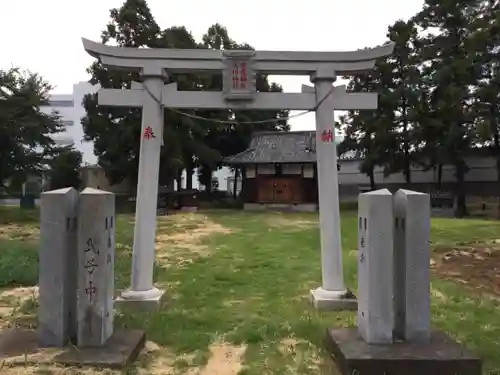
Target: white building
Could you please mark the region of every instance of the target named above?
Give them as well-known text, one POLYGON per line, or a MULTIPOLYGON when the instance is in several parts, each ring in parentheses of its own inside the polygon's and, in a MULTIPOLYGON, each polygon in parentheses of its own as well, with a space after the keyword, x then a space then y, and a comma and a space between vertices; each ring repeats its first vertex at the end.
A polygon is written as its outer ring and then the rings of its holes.
MULTIPOLYGON (((212 181, 217 180, 218 184, 217 190, 225 191, 224 190, 230 191, 228 183, 228 179, 233 178, 234 173, 232 172, 230 168, 224 166, 220 169, 217 170, 212 173, 212 181)), ((199 182, 197 171, 195 170, 192 176, 192 188, 199 190, 205 190, 204 186, 199 182)), ((182 184, 181 189, 186 189, 186 171, 183 171, 181 178, 182 180, 182 184)), ((179 190, 175 181, 174 182, 174 190, 179 190)))
MULTIPOLYGON (((85 95, 90 93, 94 93, 99 89, 98 85, 92 85, 87 82, 80 82, 72 86, 74 91, 70 94, 52 94, 49 100, 49 106, 40 108, 46 113, 53 111, 59 112, 62 122, 65 126, 65 132, 58 134, 54 137, 60 144, 73 144, 77 149, 83 153, 83 159, 84 163, 92 165, 97 163, 97 158, 94 154, 93 149, 93 143, 83 141, 84 134, 80 119, 86 115, 82 102, 85 95)), ((229 168, 225 167, 214 172, 214 177, 219 181, 219 190, 225 190, 227 184, 226 180, 232 174, 229 168)), ((192 177, 192 185, 195 190, 201 188, 196 171, 192 177)), ((183 189, 186 185, 186 175, 184 171, 182 178, 183 178, 183 189)))
POLYGON ((86 142, 82 139, 84 135, 81 123, 81 118, 85 116, 85 110, 82 104, 83 98, 86 94, 96 92, 99 86, 94 86, 87 82, 80 82, 72 86, 74 91, 70 94, 54 94, 49 97, 49 105, 41 108, 42 112, 49 113, 53 111, 57 111, 61 117, 61 121, 65 127, 65 131, 53 137, 61 144, 73 144, 75 148, 82 152, 83 156, 83 161, 88 164, 95 164, 98 158, 94 155, 92 142, 86 142))

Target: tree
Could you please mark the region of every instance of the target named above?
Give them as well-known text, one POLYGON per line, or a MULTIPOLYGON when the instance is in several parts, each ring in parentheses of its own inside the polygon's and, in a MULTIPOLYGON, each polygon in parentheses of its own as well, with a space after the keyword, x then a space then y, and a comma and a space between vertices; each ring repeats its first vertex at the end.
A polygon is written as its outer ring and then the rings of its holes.
MULTIPOLYGON (((128 177, 133 180, 137 180, 138 168, 139 142, 141 133, 141 109, 117 107, 98 107, 96 94, 85 95, 83 103, 87 115, 82 119, 85 140, 94 142, 94 151, 98 158, 98 162, 105 172, 111 183, 117 183, 128 177)), ((102 34, 102 43, 113 41, 120 47, 155 47, 159 42, 160 29, 153 17, 145 0, 127 0, 120 9, 110 9, 110 16, 111 20, 102 34)), ((107 70, 97 60, 89 67, 88 71, 91 75, 90 83, 99 85, 104 88, 130 88, 132 81, 139 81, 139 73, 111 70, 107 70)))
POLYGON ((490 149, 496 160, 497 182, 497 196, 498 200, 497 215, 500 219, 500 48, 500 3, 495 1, 487 1, 484 5, 476 34, 474 36, 474 43, 481 52, 482 56, 481 63, 482 67, 476 90, 474 94, 475 98, 474 106, 480 140, 490 149))
MULTIPOLYGON (((185 111, 188 116, 167 109, 165 113, 164 142, 160 158, 160 185, 170 185, 174 178, 180 180, 180 174, 184 168, 187 173, 187 185, 189 189, 193 170, 201 165, 202 182, 209 190, 212 170, 221 166, 221 158, 233 153, 235 143, 239 152, 247 146, 248 140, 241 140, 241 127, 225 123, 231 120, 236 120, 234 112, 227 110, 203 110, 185 111), (209 120, 200 120, 199 116, 209 120)), ((128 177, 133 181, 137 178, 140 132, 140 109, 97 107, 97 95, 87 95, 83 103, 88 115, 82 120, 86 140, 94 141, 95 152, 101 165, 113 184, 128 177)), ((120 9, 114 9, 110 11, 111 20, 102 34, 102 43, 113 41, 121 47, 176 48, 251 48, 247 45, 239 45, 228 37, 227 31, 223 26, 216 24, 210 27, 204 36, 202 43, 197 43, 185 27, 176 26, 165 30, 161 30, 144 0, 127 0, 120 9)), ((91 83, 98 83, 105 88, 130 88, 131 82, 139 80, 138 73, 109 71, 96 61, 88 70, 92 75, 91 83)), ((171 74, 169 78, 177 83, 180 90, 222 90, 222 74, 212 75, 200 73, 192 74, 171 74)), ((258 89, 267 91, 280 89, 277 85, 270 85, 264 75, 258 78, 258 89)), ((247 119, 255 119, 257 114, 247 114, 247 119)), ((274 122, 272 127, 267 123, 267 127, 276 128, 274 122)), ((259 113, 259 119, 264 115, 259 113)))
POLYGON ((72 147, 67 147, 59 151, 50 164, 50 168, 47 175, 50 182, 50 189, 57 189, 69 187, 73 187, 78 190, 81 184, 80 171, 82 163, 82 153, 72 147))
POLYGON ((480 7, 481 0, 448 0, 444 1, 426 0, 423 9, 414 19, 417 24, 425 29, 435 28, 439 31, 435 33, 430 32, 425 39, 426 44, 423 54, 423 58, 428 64, 428 73, 432 78, 434 89, 430 98, 431 112, 443 126, 442 133, 441 147, 448 163, 454 165, 457 182, 456 187, 457 203, 455 216, 460 217, 467 215, 466 203, 465 176, 468 170, 466 158, 469 154, 474 141, 473 117, 471 111, 471 93, 470 86, 476 84, 478 75, 477 53, 472 36, 477 24, 478 11, 480 7))
POLYGON ((387 66, 382 78, 388 89, 384 93, 387 104, 387 111, 392 111, 393 115, 389 116, 392 121, 391 131, 395 139, 391 142, 394 147, 390 149, 391 155, 386 166, 388 173, 402 172, 407 183, 411 184, 411 166, 417 162, 417 140, 415 135, 418 125, 417 109, 420 98, 420 85, 421 73, 419 69, 419 42, 417 30, 413 22, 398 21, 393 25, 389 27, 388 38, 395 43, 394 53, 386 60, 387 66))
POLYGON ((386 82, 387 77, 390 77, 389 65, 386 60, 380 60, 373 71, 367 74, 352 77, 348 87, 348 91, 361 92, 375 92, 379 93, 379 103, 376 111, 349 111, 347 115, 343 117, 341 127, 345 132, 345 137, 339 148, 339 155, 348 150, 354 150, 362 159, 360 166, 360 171, 366 174, 370 180, 370 186, 372 190, 376 190, 375 171, 376 166, 386 166, 390 157, 390 150, 395 148, 390 144, 395 142, 395 138, 391 132, 391 125, 393 122, 393 104, 392 97, 386 82))
POLYGON ((38 75, 30 72, 23 72, 18 69, 12 69, 5 71, 0 71, 0 187, 4 187, 9 180, 14 179, 25 181, 28 176, 40 175, 46 167, 49 160, 58 149, 51 136, 62 131, 63 127, 59 120, 59 115, 56 113, 46 114, 40 111, 40 107, 47 104, 48 96, 51 86, 38 75))

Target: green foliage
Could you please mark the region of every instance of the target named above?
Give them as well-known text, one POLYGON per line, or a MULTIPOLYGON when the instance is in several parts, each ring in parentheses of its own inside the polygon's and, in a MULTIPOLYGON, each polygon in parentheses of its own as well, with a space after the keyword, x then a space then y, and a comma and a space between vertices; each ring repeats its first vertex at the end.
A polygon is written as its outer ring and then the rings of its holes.
POLYGON ((373 91, 379 93, 379 109, 373 113, 351 112, 343 118, 342 125, 347 135, 340 150, 357 150, 365 156, 360 170, 369 175, 374 189, 375 183, 373 178, 374 168, 382 168, 386 175, 399 172, 403 173, 407 183, 411 183, 411 165, 419 165, 427 169, 435 168, 438 172, 437 187, 441 185, 442 167, 445 163, 455 168, 457 205, 456 216, 461 217, 467 215, 465 184, 465 176, 468 170, 467 159, 480 147, 491 147, 498 160, 498 194, 500 198, 500 137, 499 132, 500 74, 500 20, 499 3, 495 1, 470 0, 444 1, 426 0, 421 11, 408 21, 398 21, 389 27, 387 37, 396 44, 393 55, 377 62, 374 72, 368 76, 352 77, 350 88, 356 91, 373 91))
MULTIPOLYGON (((181 224, 175 221, 163 222, 158 231, 160 236, 185 235, 199 225, 196 221, 213 222, 231 231, 227 233, 214 232, 200 241, 210 255, 206 256, 187 250, 185 246, 168 245, 169 262, 156 262, 157 282, 170 284, 169 293, 175 301, 150 314, 125 313, 117 317, 116 326, 147 330, 149 339, 184 358, 186 353, 210 356, 210 347, 219 336, 233 345, 245 345, 244 374, 274 373, 315 374, 322 372, 316 368, 297 367, 312 359, 319 363, 328 356, 318 358, 307 352, 307 348, 318 350, 324 346, 324 327, 356 326, 356 312, 319 313, 311 310, 307 296, 309 290, 321 282, 319 243, 317 213, 254 213, 225 210, 218 210, 192 216, 181 224), (292 348, 282 349, 286 342, 299 343, 292 348)), ((460 339, 485 360, 486 371, 500 366, 498 337, 500 326, 495 319, 500 304, 497 299, 487 297, 461 283, 445 282, 433 276, 432 285, 432 299, 433 325, 460 339)), ((432 243, 451 249, 477 239, 485 244, 498 236, 500 222, 479 220, 432 219, 431 235, 432 243)), ((344 273, 347 286, 356 291, 357 252, 357 217, 354 211, 342 214, 342 232, 344 273)), ((130 246, 131 238, 124 239, 123 234, 131 232, 130 216, 118 220, 117 242, 130 246)), ((117 266, 129 273, 131 267, 124 258, 118 258, 117 266)), ((132 257, 128 248, 122 247, 116 251, 118 256, 132 257)), ((178 364, 178 366, 197 366, 194 362, 178 364)), ((124 286, 130 280, 125 277, 124 286)))
MULTIPOLYGON (((238 124, 238 121, 257 121, 280 118, 287 115, 287 111, 267 111, 238 113, 228 110, 196 110, 189 113, 214 121, 206 121, 193 119, 167 109, 165 112, 164 141, 160 159, 160 185, 169 184, 185 168, 189 177, 195 168, 200 165, 205 172, 201 172, 202 178, 210 179, 212 170, 221 166, 221 158, 243 151, 247 147, 252 131, 273 129, 288 130, 286 121, 263 123, 257 126, 238 124), (235 124, 225 124, 230 120, 234 120, 235 124)), ((121 47, 138 47, 161 48, 252 49, 248 44, 239 44, 229 37, 227 29, 217 23, 208 28, 200 43, 196 42, 191 34, 185 27, 177 26, 162 30, 155 20, 145 0, 126 0, 121 8, 110 10, 110 21, 102 34, 102 43, 112 42, 121 47)), ((87 114, 82 121, 86 140, 94 141, 95 149, 100 164, 112 182, 118 182, 127 177, 133 181, 137 178, 139 147, 141 131, 141 110, 128 108, 105 108, 97 106, 96 95, 87 95, 83 101, 87 114)), ((91 83, 98 83, 105 88, 129 88, 132 81, 139 81, 139 73, 109 71, 96 61, 88 70, 92 76, 91 83)), ((220 91, 222 87, 222 74, 212 75, 200 74, 172 74, 169 79, 176 82, 180 90, 213 90, 220 91)), ((260 91, 281 91, 281 87, 273 83, 269 83, 266 75, 258 75, 256 88, 260 91)))
POLYGON ((46 168, 47 163, 58 149, 50 136, 64 130, 57 113, 47 114, 40 111, 40 106, 46 104, 51 86, 35 73, 23 72, 18 69, 11 69, 6 71, 0 70, 0 187, 5 187, 11 179, 24 182, 29 176, 38 175, 46 168))
POLYGON ((20 224, 33 224, 38 222, 40 217, 39 211, 37 209, 31 210, 19 210, 18 207, 0 206, 0 225, 13 224, 11 223, 20 224))
POLYGON ((0 249, 2 249, 2 255, 0 258, 0 287, 11 286, 30 286, 37 285, 38 279, 38 250, 36 244, 23 241, 0 240, 0 249))
POLYGON ((80 170, 82 163, 82 153, 71 147, 62 149, 54 158, 51 162, 50 169, 48 173, 48 177, 50 181, 50 188, 53 190, 68 187, 73 187, 77 189, 81 186, 80 170))

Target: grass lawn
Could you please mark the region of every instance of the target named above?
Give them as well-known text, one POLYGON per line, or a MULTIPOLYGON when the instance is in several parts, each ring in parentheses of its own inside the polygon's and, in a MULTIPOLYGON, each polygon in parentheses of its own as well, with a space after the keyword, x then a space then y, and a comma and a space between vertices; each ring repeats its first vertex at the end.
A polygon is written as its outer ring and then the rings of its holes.
MULTIPOLYGON (((241 211, 209 211, 160 217, 157 239, 157 259, 155 279, 159 287, 167 289, 168 297, 161 311, 153 313, 117 314, 116 326, 145 329, 148 336, 147 347, 137 363, 128 373, 155 374, 251 375, 272 374, 317 374, 325 355, 322 344, 325 328, 329 326, 355 326, 356 318, 353 312, 315 312, 308 303, 308 290, 320 285, 320 258, 317 214, 250 213, 241 211)), ((500 221, 433 219, 432 226, 433 261, 432 300, 433 326, 447 332, 484 358, 486 370, 494 374, 500 367, 500 272, 500 258, 495 250, 500 246, 500 221)), ((38 213, 0 208, 0 312, 2 325, 36 325, 36 298, 38 222, 38 213)), ((125 288, 129 284, 133 225, 133 216, 123 215, 117 218, 117 258, 115 274, 117 289, 125 288)), ((342 224, 345 280, 348 286, 356 290, 357 240, 356 213, 343 213, 342 224)), ((37 368, 7 369, 3 372, 28 373, 58 373, 56 368, 37 368)), ((82 368, 78 373, 97 373, 82 368)))

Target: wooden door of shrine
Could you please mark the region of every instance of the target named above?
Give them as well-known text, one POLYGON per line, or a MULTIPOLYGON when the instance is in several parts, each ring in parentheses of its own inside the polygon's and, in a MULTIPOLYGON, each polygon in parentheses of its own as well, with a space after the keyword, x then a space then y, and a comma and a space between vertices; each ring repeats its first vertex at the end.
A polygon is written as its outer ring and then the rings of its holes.
POLYGON ((258 188, 257 194, 257 198, 259 202, 273 202, 274 200, 274 188, 275 182, 273 178, 259 178, 258 181, 257 190, 258 188))
POLYGON ((280 203, 289 203, 293 201, 293 193, 292 184, 293 180, 285 178, 278 178, 274 180, 274 198, 275 202, 280 203))

